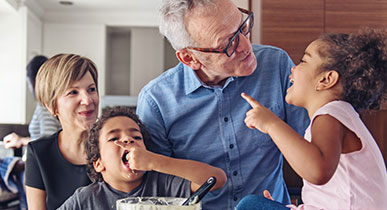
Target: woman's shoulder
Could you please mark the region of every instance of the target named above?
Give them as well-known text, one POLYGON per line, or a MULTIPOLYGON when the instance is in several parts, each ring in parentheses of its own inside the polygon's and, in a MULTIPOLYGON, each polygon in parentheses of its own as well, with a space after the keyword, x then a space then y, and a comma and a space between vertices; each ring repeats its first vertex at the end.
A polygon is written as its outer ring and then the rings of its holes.
POLYGON ((28 144, 28 148, 41 149, 46 149, 51 147, 55 147, 57 145, 58 135, 59 131, 53 134, 54 135, 46 136, 42 137, 36 140, 30 141, 28 144))

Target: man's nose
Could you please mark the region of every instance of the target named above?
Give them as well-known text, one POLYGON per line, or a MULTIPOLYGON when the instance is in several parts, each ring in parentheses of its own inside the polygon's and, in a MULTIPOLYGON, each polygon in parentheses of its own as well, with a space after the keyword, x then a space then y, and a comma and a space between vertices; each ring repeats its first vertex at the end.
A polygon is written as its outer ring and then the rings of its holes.
POLYGON ((240 52, 247 51, 249 51, 251 47, 251 43, 249 37, 250 37, 248 33, 248 35, 244 35, 241 33, 238 34, 239 38, 239 43, 236 50, 240 52))

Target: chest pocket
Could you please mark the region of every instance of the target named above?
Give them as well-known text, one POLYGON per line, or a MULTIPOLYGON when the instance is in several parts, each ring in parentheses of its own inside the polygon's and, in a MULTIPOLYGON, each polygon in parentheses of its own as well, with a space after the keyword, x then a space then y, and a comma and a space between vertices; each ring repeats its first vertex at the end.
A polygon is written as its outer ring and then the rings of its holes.
MULTIPOLYGON (((270 136, 267 134, 265 134, 257 130, 255 130, 254 134, 254 138, 257 145, 258 146, 275 146, 275 144, 272 140, 270 136)), ((282 120, 284 120, 285 113, 282 107, 276 104, 275 104, 270 107, 268 107, 274 114, 282 120)))

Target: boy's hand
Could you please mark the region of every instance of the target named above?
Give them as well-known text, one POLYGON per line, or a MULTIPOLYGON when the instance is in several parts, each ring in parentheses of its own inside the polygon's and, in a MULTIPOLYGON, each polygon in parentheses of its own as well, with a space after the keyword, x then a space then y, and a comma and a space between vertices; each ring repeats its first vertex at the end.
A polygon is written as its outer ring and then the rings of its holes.
POLYGON ((115 141, 114 143, 124 149, 129 151, 129 152, 126 156, 127 161, 128 159, 129 167, 133 170, 145 171, 149 171, 153 170, 153 164, 155 159, 155 153, 153 153, 137 145, 128 143, 125 143, 121 141, 115 141))
POLYGON ((269 127, 277 121, 280 119, 273 113, 268 109, 252 98, 252 97, 245 93, 242 93, 241 95, 251 106, 253 108, 246 113, 246 117, 244 121, 247 127, 251 129, 257 129, 261 131, 262 132, 267 134, 269 130, 269 127))

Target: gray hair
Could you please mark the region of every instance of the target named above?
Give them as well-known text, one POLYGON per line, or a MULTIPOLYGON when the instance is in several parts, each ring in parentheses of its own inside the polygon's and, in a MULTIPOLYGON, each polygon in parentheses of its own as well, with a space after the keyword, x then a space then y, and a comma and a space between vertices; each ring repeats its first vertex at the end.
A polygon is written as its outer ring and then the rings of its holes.
POLYGON ((172 46, 176 50, 183 49, 188 46, 195 46, 196 44, 186 29, 185 24, 185 20, 184 18, 187 13, 198 7, 210 7, 215 5, 213 3, 218 0, 163 0, 162 5, 160 11, 161 21, 159 27, 159 32, 163 35, 168 39, 172 46))

